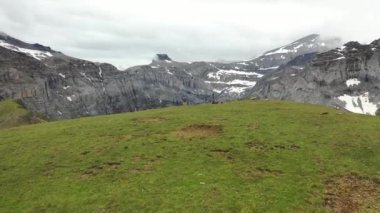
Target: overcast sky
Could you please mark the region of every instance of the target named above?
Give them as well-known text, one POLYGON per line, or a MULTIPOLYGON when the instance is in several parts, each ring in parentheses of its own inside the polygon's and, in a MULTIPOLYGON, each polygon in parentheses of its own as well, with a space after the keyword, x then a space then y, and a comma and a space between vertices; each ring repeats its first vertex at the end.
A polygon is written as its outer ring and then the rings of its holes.
POLYGON ((108 62, 118 66, 126 67, 133 65, 150 63, 155 53, 167 53, 175 60, 181 61, 218 60, 240 60, 253 58, 263 52, 285 44, 312 33, 317 33, 327 36, 340 36, 344 41, 355 40, 362 42, 369 42, 380 37, 380 0, 374 0, 211 0, 0 0, 0 30, 8 34, 28 42, 39 43, 50 46, 54 49, 75 57, 101 62, 108 62))

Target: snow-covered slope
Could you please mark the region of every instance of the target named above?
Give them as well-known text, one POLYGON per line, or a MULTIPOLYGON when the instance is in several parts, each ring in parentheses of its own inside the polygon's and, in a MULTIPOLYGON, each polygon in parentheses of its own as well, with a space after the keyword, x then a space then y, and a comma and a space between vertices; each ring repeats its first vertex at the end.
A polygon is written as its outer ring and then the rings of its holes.
POLYGON ((222 100, 244 97, 246 91, 250 90, 256 83, 256 81, 263 77, 263 76, 276 70, 283 65, 300 56, 312 53, 327 51, 341 45, 340 39, 335 38, 329 39, 323 39, 319 34, 312 34, 289 44, 273 50, 266 52, 258 58, 252 60, 229 63, 211 63, 205 64, 204 69, 207 70, 203 76, 206 80, 206 82, 212 85, 214 89, 220 96, 222 100))
MULTIPOLYGON (((158 70, 166 70, 167 73, 174 75, 191 75, 192 77, 201 79, 210 86, 215 94, 216 99, 220 101, 243 98, 246 92, 255 86, 257 81, 265 75, 272 72, 297 57, 303 55, 310 53, 321 52, 337 47, 341 45, 339 39, 331 39, 327 40, 323 39, 318 34, 312 34, 289 44, 265 53, 261 56, 252 60, 226 63, 218 62, 197 62, 185 63, 173 61, 167 54, 157 54, 150 65, 150 68, 158 70)), ((142 65, 141 69, 146 69, 142 65)))
POLYGON ((22 48, 8 43, 3 40, 0 40, 0 46, 14 51, 24 53, 38 60, 44 59, 45 58, 54 56, 51 53, 47 51, 43 51, 31 49, 22 48))
POLYGON ((216 88, 213 90, 218 93, 226 92, 230 94, 235 94, 238 96, 246 90, 255 86, 256 82, 257 81, 251 79, 260 78, 264 75, 254 72, 243 71, 237 70, 228 70, 218 69, 217 67, 217 71, 211 72, 207 75, 208 79, 205 83, 213 84, 215 88, 217 84, 222 87, 220 90, 216 88), (231 80, 221 80, 224 79, 229 79, 227 78, 231 78, 231 80))
POLYGON ((325 41, 321 39, 320 35, 314 34, 301 39, 294 42, 288 45, 264 53, 264 56, 276 55, 278 54, 283 57, 282 58, 286 57, 286 54, 292 53, 303 52, 308 52, 323 49, 323 47, 330 45, 325 43, 331 41, 325 41))
POLYGON ((0 32, 0 47, 1 47, 17 52, 23 53, 38 60, 41 60, 50 57, 52 57, 55 52, 48 47, 43 46, 39 44, 29 44, 14 38, 4 33, 0 32))
POLYGON ((259 57, 252 60, 236 63, 239 64, 245 64, 246 67, 250 67, 250 69, 255 69, 259 72, 266 72, 275 70, 299 56, 302 55, 317 52, 324 52, 337 47, 341 45, 340 39, 336 38, 323 39, 320 35, 316 34, 312 34, 293 42, 289 44, 275 49, 264 53, 264 54, 259 57))
POLYGON ((337 98, 341 101, 345 103, 344 108, 348 110, 349 111, 356 113, 363 114, 375 115, 377 110, 378 110, 377 104, 373 103, 370 102, 369 98, 369 94, 370 93, 366 92, 364 94, 357 96, 349 95, 345 94, 337 98))

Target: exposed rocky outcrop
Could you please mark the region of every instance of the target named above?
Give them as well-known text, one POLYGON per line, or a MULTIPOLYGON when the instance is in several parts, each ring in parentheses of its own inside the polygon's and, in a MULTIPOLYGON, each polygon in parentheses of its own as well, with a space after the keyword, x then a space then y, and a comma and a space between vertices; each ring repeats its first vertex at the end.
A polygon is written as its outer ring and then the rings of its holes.
POLYGON ((108 114, 133 111, 181 104, 185 103, 192 104, 211 102, 213 93, 209 85, 198 79, 193 77, 186 73, 171 74, 165 69, 155 69, 150 66, 142 66, 129 69, 125 71, 120 71, 110 64, 99 64, 66 56, 55 51, 47 57, 37 59, 26 53, 0 47, 0 99, 20 99, 30 111, 42 113, 52 119, 71 118, 90 115, 108 114))
POLYGON ((244 64, 251 69, 256 71, 260 73, 264 73, 275 70, 281 66, 285 64, 299 56, 306 54, 317 52, 324 52, 340 46, 341 42, 339 38, 323 38, 317 34, 312 34, 307 36, 282 47, 269 51, 258 57, 252 60, 247 61, 243 62, 238 62, 244 64))
POLYGON ((202 79, 213 88, 212 89, 215 94, 214 96, 217 101, 224 101, 243 98, 245 97, 245 92, 253 87, 261 77, 276 70, 281 66, 286 64, 299 56, 311 53, 326 51, 336 47, 340 46, 340 40, 335 38, 329 39, 323 39, 320 35, 312 34, 289 44, 271 51, 266 52, 261 56, 252 60, 228 63, 208 62, 179 63, 168 59, 167 54, 160 54, 155 58, 162 58, 162 60, 154 60, 151 66, 155 68, 158 66, 163 67, 170 68, 171 71, 176 70, 180 72, 183 71, 195 77, 202 79))
POLYGON ((368 45, 364 45, 357 42, 350 42, 339 48, 312 56, 302 56, 310 59, 299 63, 298 58, 292 61, 275 72, 269 74, 259 81, 255 87, 250 92, 248 97, 254 97, 276 99, 281 99, 320 104, 341 108, 358 113, 374 115, 380 106, 380 60, 379 39, 368 45))
POLYGON ((30 44, 17 39, 10 36, 2 32, 0 32, 0 40, 4 42, 5 43, 12 45, 19 48, 22 48, 30 50, 44 51, 52 53, 59 53, 49 48, 51 47, 44 46, 40 44, 36 43, 34 44, 30 44))
POLYGON ((154 61, 172 61, 172 59, 166 54, 157 54, 155 58, 154 57, 154 61))

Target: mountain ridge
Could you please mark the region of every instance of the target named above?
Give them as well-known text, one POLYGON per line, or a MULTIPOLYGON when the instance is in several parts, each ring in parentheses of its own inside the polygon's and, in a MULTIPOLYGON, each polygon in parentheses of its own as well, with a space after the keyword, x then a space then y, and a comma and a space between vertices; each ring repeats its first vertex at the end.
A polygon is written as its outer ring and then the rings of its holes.
POLYGON ((375 40, 370 44, 361 44, 358 42, 348 42, 341 47, 322 53, 312 55, 309 59, 296 65, 289 63, 277 71, 268 75, 259 81, 257 85, 251 90, 249 96, 261 98, 280 99, 319 104, 340 108, 357 113, 374 115, 379 114, 380 99, 379 95, 380 81, 380 57, 379 40, 375 40))
MULTIPOLYGON (((20 99, 29 110, 43 114, 52 119, 72 118, 83 116, 118 113, 175 105, 207 103, 234 100, 244 98, 246 92, 253 88, 258 80, 294 58, 307 53, 318 51, 324 48, 319 41, 320 35, 312 35, 296 41, 303 44, 304 48, 280 54, 263 55, 255 60, 229 63, 207 62, 180 62, 174 61, 166 54, 158 54, 151 64, 134 66, 121 71, 111 64, 92 62, 68 56, 44 46, 36 44, 28 44, 8 36, 4 41, 4 36, 0 38, 0 44, 4 49, 0 49, 1 62, 0 69, 0 88, 0 99, 20 99), (16 55, 10 52, 17 52, 26 56, 16 55), (278 66, 273 69, 267 66, 278 66)), ((294 47, 295 42, 285 46, 294 47)))

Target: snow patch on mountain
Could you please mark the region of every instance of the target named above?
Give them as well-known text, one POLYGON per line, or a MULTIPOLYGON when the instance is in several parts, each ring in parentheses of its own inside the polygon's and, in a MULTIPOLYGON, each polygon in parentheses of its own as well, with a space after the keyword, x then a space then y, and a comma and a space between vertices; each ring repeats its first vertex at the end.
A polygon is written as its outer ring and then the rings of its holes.
POLYGON ((223 91, 230 94, 234 94, 239 95, 245 92, 247 89, 242 87, 230 87, 226 89, 223 91))
POLYGON ((279 68, 279 66, 275 66, 273 67, 261 68, 258 70, 262 71, 275 70, 279 68))
POLYGON ((347 87, 350 87, 358 85, 361 83, 360 80, 356 79, 358 78, 354 78, 352 79, 348 79, 346 82, 347 87))
POLYGON ((215 89, 212 91, 219 93, 226 93, 232 95, 238 95, 238 96, 242 94, 249 89, 253 88, 256 84, 256 81, 251 81, 235 79, 235 80, 225 82, 221 81, 205 81, 205 83, 212 84, 217 84, 226 85, 226 86, 223 90, 215 89))
POLYGON ((345 103, 345 107, 344 108, 351 112, 362 114, 364 114, 375 115, 377 110, 378 109, 376 104, 370 102, 369 99, 369 93, 367 92, 362 95, 357 96, 353 96, 345 94, 345 95, 338 97, 339 100, 345 103))
POLYGON ((218 81, 205 81, 206 83, 213 84, 218 84, 235 85, 242 85, 246 87, 252 87, 256 85, 256 81, 250 81, 242 80, 234 79, 236 80, 226 82, 218 81))
POLYGON ((104 76, 102 76, 103 72, 102 68, 100 66, 98 67, 99 71, 98 73, 101 78, 104 76))
POLYGON ((165 70, 168 74, 173 75, 175 75, 166 67, 165 66, 165 70))
POLYGON ((255 72, 249 72, 233 70, 219 70, 216 72, 211 72, 207 74, 208 78, 213 79, 220 80, 222 76, 226 76, 226 75, 230 76, 230 75, 247 76, 253 76, 259 78, 263 77, 263 75, 255 72))
POLYGON ((2 40, 0 40, 0 46, 13 51, 23 53, 28 55, 38 60, 41 60, 45 58, 51 57, 53 56, 50 52, 46 51, 42 51, 29 49, 18 47, 14 45, 8 43, 2 40))
POLYGON ((295 50, 294 50, 282 48, 278 48, 280 49, 270 52, 266 53, 265 56, 267 56, 277 54, 285 54, 291 52, 297 52, 296 48, 295 50))
POLYGON ((333 60, 342 60, 347 59, 343 56, 335 59, 333 60))

